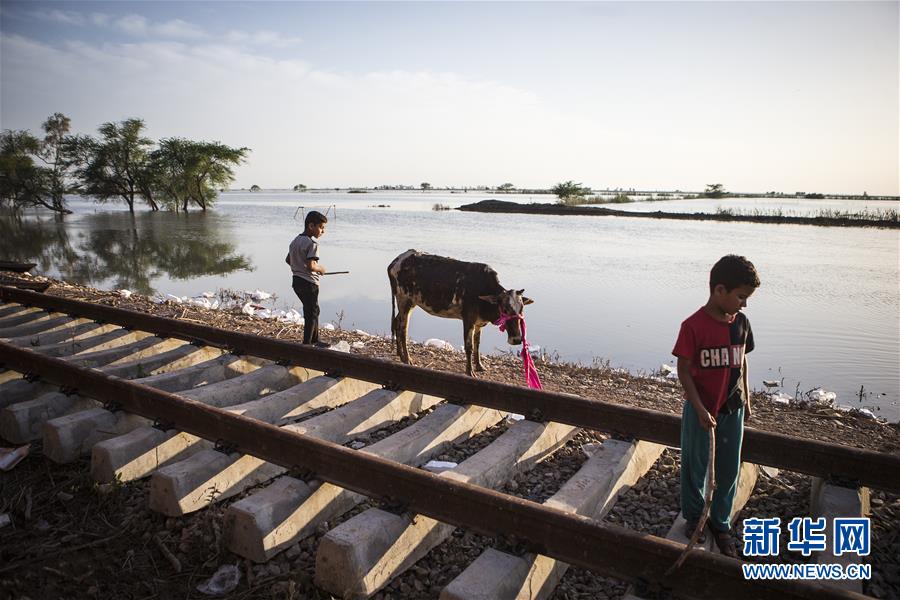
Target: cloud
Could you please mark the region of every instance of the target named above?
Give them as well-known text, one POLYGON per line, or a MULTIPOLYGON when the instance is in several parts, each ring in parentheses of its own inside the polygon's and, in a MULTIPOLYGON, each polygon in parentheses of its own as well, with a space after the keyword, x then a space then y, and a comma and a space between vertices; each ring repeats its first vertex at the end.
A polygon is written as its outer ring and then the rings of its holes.
POLYGON ((102 13, 93 13, 91 16, 91 21, 94 25, 99 26, 106 26, 110 24, 111 19, 110 15, 102 13))
POLYGON ((198 27, 192 24, 179 19, 175 19, 164 23, 153 26, 153 31, 161 36, 190 39, 197 39, 206 37, 206 33, 198 27))
POLYGON ((149 24, 147 19, 141 15, 131 14, 116 20, 114 24, 116 28, 130 34, 143 36, 147 34, 149 30, 149 24))
POLYGON ((72 25, 80 26, 85 24, 86 20, 82 14, 72 11, 68 11, 55 9, 49 10, 38 10, 30 12, 31 16, 41 20, 72 25))
MULTIPOLYGON (((114 27, 127 34, 137 37, 145 38, 154 37, 186 39, 201 39, 207 37, 206 32, 196 25, 180 19, 175 19, 160 23, 151 21, 139 14, 130 14, 114 21, 114 27)), ((98 24, 105 25, 106 21, 101 18, 99 22, 95 19, 98 24)))
POLYGON ((302 42, 302 38, 291 36, 284 36, 277 32, 266 30, 251 32, 232 30, 226 34, 225 39, 230 42, 235 43, 248 44, 281 48, 292 46, 302 42))

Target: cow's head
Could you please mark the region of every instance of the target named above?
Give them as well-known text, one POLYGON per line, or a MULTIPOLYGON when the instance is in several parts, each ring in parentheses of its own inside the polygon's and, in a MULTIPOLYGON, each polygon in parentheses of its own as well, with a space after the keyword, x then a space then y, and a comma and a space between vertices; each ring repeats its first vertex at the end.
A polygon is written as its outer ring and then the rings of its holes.
MULTIPOLYGON (((533 303, 531 299, 523 296, 524 289, 519 290, 505 290, 499 294, 483 296, 478 296, 482 300, 497 305, 501 315, 522 316, 524 311, 524 306, 533 303)), ((519 318, 506 321, 505 326, 509 345, 518 345, 522 343, 522 336, 519 318)))

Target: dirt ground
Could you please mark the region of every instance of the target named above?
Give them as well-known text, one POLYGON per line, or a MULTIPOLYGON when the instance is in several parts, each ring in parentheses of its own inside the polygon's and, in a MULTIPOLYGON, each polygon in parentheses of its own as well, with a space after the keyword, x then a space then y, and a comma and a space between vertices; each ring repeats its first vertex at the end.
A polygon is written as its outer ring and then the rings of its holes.
MULTIPOLYGON (((27 458, 10 472, 0 474, 0 514, 9 514, 11 523, 0 529, 0 599, 79 598, 207 598, 195 589, 222 565, 238 565, 242 580, 228 598, 331 598, 313 585, 316 541, 326 528, 263 565, 255 565, 223 549, 222 504, 179 519, 168 518, 147 509, 149 481, 97 486, 90 478, 88 459, 59 466, 41 457, 40 443, 34 443, 27 458)), ((819 406, 783 406, 772 404, 761 394, 754 399, 754 414, 749 427, 900 455, 900 427, 819 406)), ((618 370, 539 361, 537 367, 545 388, 613 402, 676 413, 681 409, 680 384, 662 377, 638 377, 618 370)), ((156 304, 136 294, 127 299, 115 293, 55 282, 48 293, 283 339, 301 339, 301 327, 235 314, 173 304, 156 304)), ((378 598, 434 598, 448 580, 493 541, 458 530, 454 537, 379 594, 378 598)), ((866 585, 865 592, 880 598, 900 597, 900 496, 873 491, 875 577, 866 585)), ((558 486, 586 459, 580 445, 604 435, 585 431, 543 466, 503 491, 541 499, 558 486)), ((554 598, 615 598, 624 593, 624 585, 572 568, 554 598)), ((364 346, 351 352, 395 361, 390 340, 351 332, 322 330, 324 342, 362 342, 364 346)), ((412 358, 418 366, 464 373, 465 355, 410 343, 412 358)), ((522 386, 521 359, 511 355, 485 357, 486 379, 522 386)), ((789 474, 765 482, 765 498, 792 498, 802 477, 789 474)), ((639 505, 664 519, 648 521, 647 532, 658 534, 667 527, 663 513, 677 512, 677 495, 660 506, 639 505)), ((677 456, 655 467, 665 472, 676 472, 677 456)), ((367 503, 330 527, 374 504, 367 503)), ((648 501, 659 502, 660 494, 646 495, 648 501)), ((485 444, 488 437, 477 442, 474 448, 485 444)), ((674 488, 670 477, 666 489, 674 488)))

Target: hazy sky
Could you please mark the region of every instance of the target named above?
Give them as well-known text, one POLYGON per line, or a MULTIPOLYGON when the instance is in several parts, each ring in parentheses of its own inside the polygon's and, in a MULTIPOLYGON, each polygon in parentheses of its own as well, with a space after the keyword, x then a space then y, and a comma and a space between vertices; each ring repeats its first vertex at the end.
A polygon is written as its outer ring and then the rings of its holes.
POLYGON ((235 187, 360 186, 395 184, 548 186, 569 178, 591 186, 696 190, 716 181, 735 191, 786 191, 900 194, 898 2, 677 2, 481 3, 125 2, 2 2, 0 10, 0 118, 2 128, 38 130, 43 119, 57 110, 71 117, 74 131, 93 134, 101 123, 136 116, 146 121, 150 138, 181 136, 252 148, 249 161, 238 169, 235 187))

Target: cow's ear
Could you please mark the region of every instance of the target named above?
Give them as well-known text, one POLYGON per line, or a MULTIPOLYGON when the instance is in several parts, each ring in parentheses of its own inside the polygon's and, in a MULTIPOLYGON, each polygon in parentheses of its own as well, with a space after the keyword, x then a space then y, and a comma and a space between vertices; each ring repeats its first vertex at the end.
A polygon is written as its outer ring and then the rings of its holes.
POLYGON ((493 304, 497 304, 498 300, 497 296, 495 295, 485 295, 483 296, 479 296, 480 299, 489 303, 493 304))
POLYGON ((524 305, 528 305, 533 303, 534 302, 532 299, 523 296, 522 299, 524 305))

